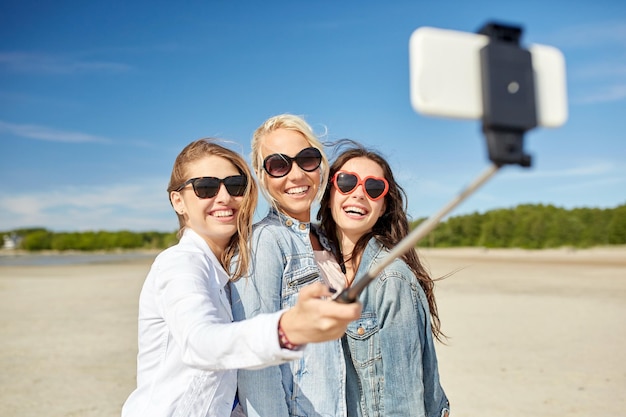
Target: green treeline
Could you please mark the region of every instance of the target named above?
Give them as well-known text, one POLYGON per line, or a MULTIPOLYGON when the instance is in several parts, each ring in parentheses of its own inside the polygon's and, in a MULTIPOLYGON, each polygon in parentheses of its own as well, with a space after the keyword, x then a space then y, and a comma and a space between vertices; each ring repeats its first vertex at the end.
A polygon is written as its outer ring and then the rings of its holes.
MULTIPOLYGON (((498 209, 489 211, 483 214, 476 213, 452 217, 441 223, 425 238, 418 245, 425 247, 469 247, 542 249, 546 248, 569 247, 583 248, 587 247, 626 244, 626 204, 609 209, 579 208, 568 210, 549 205, 521 205, 511 209, 498 209)), ((140 232, 122 231, 54 232, 41 228, 31 228, 0 232, 6 239, 11 236, 15 238, 16 248, 30 251, 53 250, 59 251, 74 250, 85 251, 131 249, 163 249, 173 245, 177 242, 176 232, 140 232)), ((413 228, 426 219, 419 219, 411 224, 413 228)))
MULTIPOLYGON (((550 205, 521 205, 511 209, 500 209, 489 211, 483 214, 476 213, 449 218, 440 224, 425 238, 418 245, 425 247, 466 247, 477 246, 491 248, 513 248, 536 249, 564 247, 572 247, 583 248, 597 246, 626 244, 626 204, 610 209, 580 208, 568 210, 550 205)), ((415 227, 425 219, 419 219, 411 225, 415 227)))
POLYGON ((40 227, 31 229, 19 229, 3 234, 17 237, 17 248, 30 251, 54 250, 59 251, 73 250, 84 251, 131 249, 162 249, 177 243, 176 233, 119 231, 113 232, 106 231, 68 232, 53 232, 40 227))

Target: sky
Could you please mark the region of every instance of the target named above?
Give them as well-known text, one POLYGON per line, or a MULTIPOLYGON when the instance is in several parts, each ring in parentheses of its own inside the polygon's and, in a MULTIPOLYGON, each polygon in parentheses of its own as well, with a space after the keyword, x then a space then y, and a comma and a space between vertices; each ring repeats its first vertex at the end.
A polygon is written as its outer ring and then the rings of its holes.
MULTIPOLYGON (((57 232, 97 230, 174 231, 178 224, 165 192, 174 159, 183 146, 201 137, 218 137, 249 160, 251 132, 267 118, 284 112, 303 116, 324 141, 352 138, 384 154, 408 196, 408 213, 414 220, 435 214, 490 166, 480 121, 428 116, 415 111, 410 101, 409 38, 417 28, 425 26, 474 33, 489 20, 523 27, 522 47, 535 43, 556 47, 565 55, 568 120, 559 128, 537 127, 524 135, 524 150, 532 156, 532 167, 506 166, 451 212, 452 216, 529 204, 549 204, 569 209, 577 207, 613 208, 626 202, 626 2, 620 0, 544 1, 352 1, 132 1, 4 0, 0 5, 0 231, 39 226, 57 232)), ((262 197, 255 219, 264 215, 268 208, 262 197)))

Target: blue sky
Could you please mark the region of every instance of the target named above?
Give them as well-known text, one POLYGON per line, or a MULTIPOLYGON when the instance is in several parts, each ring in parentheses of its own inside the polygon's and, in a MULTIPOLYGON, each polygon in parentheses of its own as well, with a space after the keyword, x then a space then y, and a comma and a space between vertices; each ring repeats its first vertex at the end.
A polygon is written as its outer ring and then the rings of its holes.
MULTIPOLYGON (((451 214, 456 215, 532 203, 552 204, 561 207, 614 207, 626 202, 626 1, 475 1, 471 2, 427 1, 185 1, 61 1, 4 0, 0 10, 0 231, 23 227, 44 227, 56 231, 108 230, 171 231, 178 227, 165 191, 174 157, 188 142, 209 135, 233 141, 233 146, 248 158, 251 133, 266 117, 285 112, 302 115, 326 141, 350 137, 384 153, 409 196, 409 214, 414 218, 431 216, 489 166, 479 121, 426 117, 415 112, 409 102, 408 40, 412 32, 423 25, 475 33, 489 19, 523 26, 522 44, 538 43, 558 47, 566 58, 569 120, 559 129, 536 128, 525 135, 525 150, 533 156, 532 168, 506 167, 451 214)), ((268 205, 261 204, 259 219, 268 205)))

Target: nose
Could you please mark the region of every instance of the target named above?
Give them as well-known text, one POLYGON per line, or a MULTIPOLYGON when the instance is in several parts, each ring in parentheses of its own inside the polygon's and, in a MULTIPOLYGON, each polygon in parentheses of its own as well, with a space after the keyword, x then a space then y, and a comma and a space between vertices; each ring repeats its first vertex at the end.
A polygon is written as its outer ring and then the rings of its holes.
POLYGON ((293 161, 292 162, 292 166, 290 172, 288 173, 288 177, 290 178, 294 178, 298 179, 304 177, 307 173, 297 164, 295 160, 293 161))
POLYGON ((222 182, 219 186, 218 193, 216 196, 216 202, 222 202, 229 201, 231 197, 230 193, 227 190, 224 184, 222 182))
POLYGON ((358 184, 356 188, 352 191, 351 196, 354 197, 362 199, 365 199, 366 195, 365 193, 364 184, 358 184))

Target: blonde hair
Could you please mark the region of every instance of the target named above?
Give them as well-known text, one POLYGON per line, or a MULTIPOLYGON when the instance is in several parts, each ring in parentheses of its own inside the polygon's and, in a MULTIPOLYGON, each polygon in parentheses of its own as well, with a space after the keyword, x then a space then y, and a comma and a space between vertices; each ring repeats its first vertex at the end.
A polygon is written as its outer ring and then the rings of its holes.
POLYGON ((321 199, 328 183, 329 163, 322 144, 310 126, 302 117, 290 114, 281 114, 268 119, 260 126, 254 132, 251 144, 251 163, 260 185, 261 190, 266 199, 277 209, 279 209, 276 199, 270 195, 267 185, 267 177, 263 167, 263 156, 261 150, 261 143, 263 138, 270 133, 280 129, 284 129, 294 131, 302 134, 311 147, 318 149, 322 156, 320 176, 320 185, 315 199, 318 203, 321 199))
MULTIPOLYGON (((185 182, 188 178, 187 168, 189 164, 208 156, 216 156, 224 158, 233 164, 241 174, 247 177, 247 185, 237 217, 237 231, 231 238, 221 257, 220 262, 226 271, 230 271, 230 265, 235 254, 239 254, 236 269, 231 279, 235 280, 244 275, 251 263, 251 258, 249 244, 251 233, 253 216, 257 204, 258 196, 257 185, 247 164, 243 157, 234 151, 216 143, 220 139, 210 138, 203 138, 188 144, 179 154, 175 160, 167 190, 169 196, 185 182)), ((177 213, 179 224, 178 238, 180 238, 186 226, 184 216, 177 213)))

